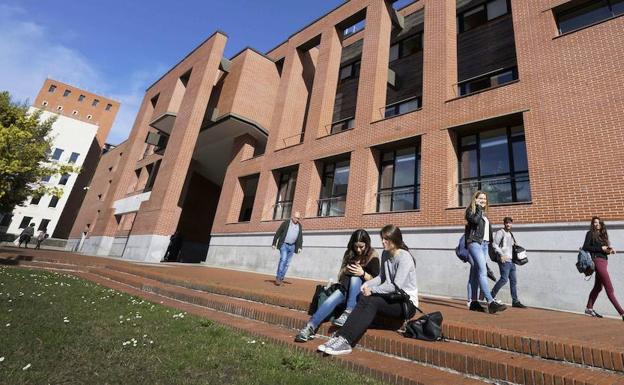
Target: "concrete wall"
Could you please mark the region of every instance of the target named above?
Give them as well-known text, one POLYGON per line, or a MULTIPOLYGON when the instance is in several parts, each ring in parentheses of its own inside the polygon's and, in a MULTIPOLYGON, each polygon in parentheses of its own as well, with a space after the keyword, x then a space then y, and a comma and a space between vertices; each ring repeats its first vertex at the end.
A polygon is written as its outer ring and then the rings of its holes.
MULTIPOLYGON (((515 225, 514 232, 517 242, 527 248, 530 262, 517 268, 519 298, 529 306, 549 308, 572 311, 584 311, 588 294, 593 286, 594 278, 586 283, 575 267, 578 249, 583 243, 588 223, 559 223, 553 224, 515 225)), ((454 249, 464 227, 439 227, 435 228, 403 228, 404 239, 417 260, 419 290, 421 294, 466 298, 466 287, 469 265, 461 262, 454 254, 454 249)), ((270 247, 273 235, 269 233, 213 235, 205 264, 269 274, 275 274, 280 253, 270 247)), ((309 231, 304 233, 304 245, 302 253, 293 257, 287 276, 322 280, 335 279, 350 232, 338 231, 309 231)), ((624 259, 617 254, 609 259, 609 268, 616 294, 624 302, 624 282, 621 278, 624 271, 624 259)), ((624 222, 608 223, 610 237, 616 250, 624 250, 624 222)), ((617 314, 603 291, 594 308, 599 312, 611 315, 617 314)), ((368 230, 373 240, 373 245, 378 251, 382 251, 378 229, 368 230)), ((510 304, 509 284, 498 293, 498 298, 510 304)), ((499 271, 495 263, 488 262, 498 277, 499 271)), ((490 281, 490 290, 494 284, 490 281)))

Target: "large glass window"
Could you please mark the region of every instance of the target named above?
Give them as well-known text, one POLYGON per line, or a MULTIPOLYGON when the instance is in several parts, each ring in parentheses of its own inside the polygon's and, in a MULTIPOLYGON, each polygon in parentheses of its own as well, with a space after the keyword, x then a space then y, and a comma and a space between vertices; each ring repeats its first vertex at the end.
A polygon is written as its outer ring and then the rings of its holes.
POLYGON ((624 14, 624 0, 594 0, 590 1, 572 1, 554 9, 555 17, 558 25, 559 33, 562 34, 582 28, 593 24, 619 15, 624 14))
POLYGON ((68 183, 70 176, 69 174, 63 174, 60 179, 58 184, 61 185, 66 185, 68 183))
POLYGON ((287 170, 279 173, 278 190, 274 212, 273 219, 285 219, 291 216, 293 200, 296 186, 297 174, 297 170, 287 170))
POLYGON ((459 197, 460 205, 467 206, 474 192, 480 190, 487 192, 491 203, 505 203, 530 201, 531 197, 524 129, 522 125, 487 130, 477 133, 459 136, 459 197))
POLYGON ((510 9, 509 0, 493 0, 486 3, 470 9, 458 14, 457 18, 458 32, 461 33, 475 28, 501 16, 508 14, 510 9))
POLYGON ((55 207, 56 207, 59 201, 59 198, 56 196, 52 196, 48 207, 54 208, 55 207))
POLYGON ((238 222, 246 222, 251 220, 252 213, 259 177, 258 173, 256 175, 240 178, 240 181, 244 196, 239 215, 238 222))
POLYGON ((418 33, 402 40, 390 46, 390 53, 389 62, 411 55, 422 50, 422 43, 423 35, 420 33, 418 33))
POLYGON ((50 220, 48 219, 42 219, 41 223, 39 224, 38 229, 40 231, 46 231, 49 223, 50 223, 50 220))
POLYGON ((59 148, 55 148, 53 153, 51 159, 55 160, 59 160, 61 157, 64 150, 59 148))
POLYGON ((323 167, 322 184, 320 198, 318 202, 318 216, 343 216, 345 212, 347 191, 349 175, 349 160, 334 162, 326 162, 323 167))
POLYGON ((344 81, 349 79, 353 79, 359 77, 360 69, 360 61, 357 61, 350 64, 344 66, 340 68, 339 73, 339 81, 344 81))
POLYGON ((379 180, 379 185, 377 197, 377 212, 383 212, 419 209, 420 171, 420 156, 419 147, 415 145, 398 149, 381 151, 381 156, 379 180))
POLYGON ((24 218, 23 216, 21 223, 20 221, 19 229, 22 229, 28 227, 32 220, 32 217, 26 216, 24 218))
POLYGON ((75 152, 72 152, 68 161, 68 163, 75 163, 79 157, 80 154, 75 152))

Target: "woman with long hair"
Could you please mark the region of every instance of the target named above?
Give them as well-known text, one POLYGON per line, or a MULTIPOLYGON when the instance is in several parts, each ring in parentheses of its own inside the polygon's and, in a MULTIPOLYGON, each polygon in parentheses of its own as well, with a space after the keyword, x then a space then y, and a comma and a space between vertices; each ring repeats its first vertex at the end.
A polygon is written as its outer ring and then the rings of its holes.
POLYGON ((585 310, 585 314, 595 317, 601 318, 603 317, 592 308, 599 294, 604 286, 609 299, 624 321, 624 310, 617 301, 607 268, 608 264, 608 254, 615 254, 615 249, 611 247, 605 223, 597 216, 592 218, 590 228, 586 235, 582 249, 590 253, 595 265, 595 283, 593 288, 589 295, 587 305, 585 310))
POLYGON ((409 319, 415 314, 418 303, 418 292, 415 265, 415 261, 404 242, 399 228, 393 225, 385 225, 380 232, 384 249, 382 256, 382 267, 379 276, 362 284, 361 294, 356 306, 344 325, 329 341, 319 346, 318 350, 330 355, 338 355, 349 354, 374 320, 375 316, 380 315, 393 319, 402 320, 409 319), (385 295, 396 292, 398 287, 409 295, 409 301, 404 304, 391 301, 385 295))
POLYGON ((478 301, 478 289, 480 288, 488 303, 488 312, 492 314, 507 309, 504 304, 494 301, 488 286, 486 262, 492 237, 492 227, 487 217, 487 213, 489 206, 486 192, 481 191, 477 191, 473 194, 470 205, 466 208, 465 217, 467 223, 465 229, 465 238, 469 255, 470 273, 467 286, 468 301, 470 301, 469 310, 473 311, 486 312, 478 301))
POLYGON ((379 273, 380 266, 378 254, 371 246, 371 240, 368 232, 362 229, 359 229, 352 233, 345 252, 338 276, 338 281, 344 290, 335 290, 315 312, 303 329, 301 329, 295 339, 296 342, 305 342, 311 339, 319 325, 340 305, 346 305, 346 309, 338 318, 334 320, 333 324, 337 326, 342 326, 348 318, 354 308, 355 308, 362 284, 375 278, 379 273))

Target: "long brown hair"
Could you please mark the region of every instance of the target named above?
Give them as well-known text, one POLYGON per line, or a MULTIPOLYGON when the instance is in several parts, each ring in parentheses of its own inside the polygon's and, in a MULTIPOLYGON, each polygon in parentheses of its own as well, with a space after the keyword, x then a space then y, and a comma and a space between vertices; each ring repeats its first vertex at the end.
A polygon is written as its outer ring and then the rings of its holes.
POLYGON ((409 248, 404 242, 402 236, 401 230, 396 226, 392 224, 388 224, 383 227, 380 231, 380 235, 383 239, 387 239, 393 243, 399 248, 405 250, 409 252, 409 248))
POLYGON ((356 262, 363 266, 368 263, 372 255, 374 250, 371 246, 371 240, 370 236, 366 230, 362 229, 359 229, 353 232, 348 243, 346 252, 345 253, 347 262, 356 262), (361 256, 359 256, 354 252, 353 248, 354 244, 360 242, 365 243, 365 249, 361 256))
POLYGON ((471 210, 472 214, 476 212, 476 200, 479 195, 484 194, 486 197, 486 204, 484 208, 483 209, 486 214, 487 214, 489 207, 489 200, 486 192, 479 190, 473 194, 470 205, 471 210))
POLYGON ((592 239, 596 241, 600 241, 606 244, 607 245, 609 245, 609 240, 607 230, 604 222, 600 217, 596 216, 594 216, 591 221, 590 226, 590 230, 592 235, 592 239), (598 230, 597 231, 594 227, 594 220, 598 220, 600 225, 600 229, 598 230))

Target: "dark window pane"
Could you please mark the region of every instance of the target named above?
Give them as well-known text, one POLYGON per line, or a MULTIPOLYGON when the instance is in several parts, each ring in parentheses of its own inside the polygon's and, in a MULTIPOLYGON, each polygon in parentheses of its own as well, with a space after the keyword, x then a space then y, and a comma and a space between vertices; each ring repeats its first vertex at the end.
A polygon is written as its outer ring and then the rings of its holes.
POLYGON ((469 178, 473 178, 478 176, 478 170, 477 153, 476 149, 474 150, 470 150, 462 152, 461 161, 461 178, 464 179, 469 178))
POLYGON ((390 48, 389 56, 389 60, 390 62, 398 59, 399 57, 399 44, 397 43, 398 44, 393 44, 390 48))
POLYGON ((70 175, 68 174, 63 174, 60 179, 59 184, 60 185, 66 185, 68 182, 70 175))
POLYGON ((38 227, 38 230, 43 230, 43 231, 47 230, 47 227, 50 221, 49 219, 42 219, 42 220, 38 227))
POLYGON ((402 45, 402 50, 401 57, 404 57, 410 55, 419 51, 422 49, 421 40, 421 35, 419 34, 412 37, 403 40, 402 45))
POLYGON ((476 144, 476 135, 470 135, 466 136, 462 136, 460 142, 461 146, 465 146, 472 145, 476 144))
POLYGON ((525 141, 518 141, 512 143, 513 156, 514 164, 514 171, 519 172, 528 171, 528 164, 525 141))
POLYGON ((410 210, 414 209, 414 193, 410 188, 410 190, 395 192, 393 195, 393 211, 410 210))
POLYGON ((55 196, 54 195, 51 199, 50 204, 49 202, 49 207, 56 207, 59 200, 59 198, 55 196))
POLYGON ((56 148, 53 153, 53 154, 51 158, 54 160, 59 160, 63 152, 63 150, 58 148, 56 148))
POLYGON ((474 9, 463 14, 463 31, 467 31, 474 28, 487 22, 487 16, 486 11, 484 6, 481 6, 474 9))
POLYGON ((19 227, 20 229, 28 227, 32 219, 32 217, 23 217, 22 221, 20 223, 19 227))
POLYGON ((244 195, 240 213, 239 214, 239 222, 249 221, 251 218, 255 197, 259 176, 255 175, 256 176, 247 177, 241 180, 241 185, 244 195))
POLYGON ((528 174, 522 174, 520 175, 516 175, 515 187, 516 189, 516 200, 519 202, 525 202, 531 200, 531 195, 529 179, 528 174))
POLYGON ((512 196, 512 187, 510 178, 504 177, 506 178, 494 178, 491 180, 482 180, 482 185, 481 189, 487 193, 490 203, 508 203, 513 201, 512 196))
POLYGON ((419 102, 418 98, 414 98, 414 99, 399 104, 399 109, 398 113, 401 114, 409 112, 415 110, 419 108, 419 102))
POLYGON ((624 14, 624 0, 611 0, 612 11, 614 15, 617 15, 624 14))
POLYGON ((349 78, 351 75, 352 77, 352 71, 353 69, 351 65, 347 65, 349 66, 342 67, 340 70, 339 79, 342 80, 349 78))
POLYGON ((482 132, 480 135, 481 140, 480 145, 480 166, 481 176, 496 175, 505 173, 509 173, 509 157, 506 131, 505 127, 500 129, 492 130, 482 132))
POLYGON ((347 193, 347 188, 349 173, 349 164, 344 165, 337 165, 334 178, 334 183, 333 196, 344 195, 347 193))
POLYGON ((77 160, 80 154, 73 151, 69 159, 68 163, 75 163, 77 160))
POLYGON ((561 12, 558 17, 558 21, 560 33, 564 33, 569 32, 611 17, 612 15, 606 0, 594 1, 589 2, 584 6, 567 11, 561 12))
POLYGON ((487 13, 488 21, 508 13, 507 0, 495 0, 487 4, 487 13))
POLYGON ((403 186, 414 185, 415 181, 415 175, 416 161, 415 148, 411 147, 397 151, 397 155, 395 163, 396 165, 394 183, 395 187, 399 186, 403 186))
POLYGON ((500 74, 492 76, 491 81, 491 86, 501 85, 510 82, 514 80, 516 80, 515 72, 514 70, 510 70, 500 74))

